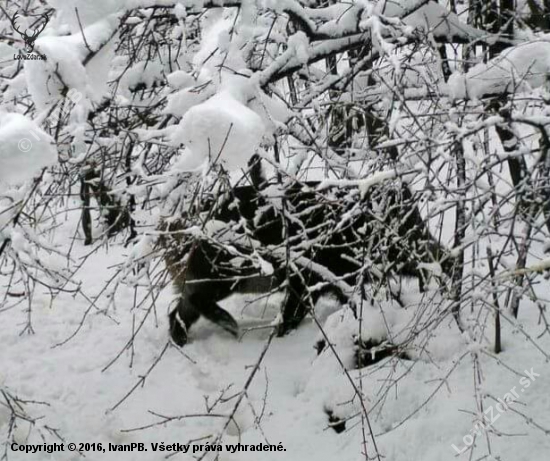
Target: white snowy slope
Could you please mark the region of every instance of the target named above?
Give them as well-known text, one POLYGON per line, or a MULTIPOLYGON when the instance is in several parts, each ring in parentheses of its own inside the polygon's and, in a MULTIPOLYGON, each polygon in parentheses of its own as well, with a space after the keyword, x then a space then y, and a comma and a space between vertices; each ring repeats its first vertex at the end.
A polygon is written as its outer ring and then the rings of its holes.
POLYGON ((13 185, 31 179, 44 168, 57 163, 57 149, 53 139, 28 118, 20 114, 0 112, 0 182, 13 185))

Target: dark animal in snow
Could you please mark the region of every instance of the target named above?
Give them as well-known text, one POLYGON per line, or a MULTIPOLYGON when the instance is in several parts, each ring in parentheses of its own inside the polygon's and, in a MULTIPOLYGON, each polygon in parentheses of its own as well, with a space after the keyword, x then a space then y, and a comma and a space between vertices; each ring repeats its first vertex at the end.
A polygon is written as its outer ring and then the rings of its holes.
POLYGON ((217 196, 201 200, 199 220, 194 221, 190 217, 165 220, 161 227, 160 245, 165 249, 165 260, 179 297, 176 308, 169 314, 171 337, 180 347, 187 343, 189 329, 201 315, 237 337, 239 329, 234 317, 217 304, 234 292, 264 292, 283 288, 286 293, 277 334, 281 336, 297 326, 320 295, 332 291, 342 303, 351 302, 349 288, 365 282, 381 282, 392 276, 417 277, 422 292, 430 272, 422 264, 439 263, 443 273, 449 277, 453 264, 453 257, 430 233, 415 203, 410 189, 401 181, 373 186, 364 194, 357 188, 326 187, 319 190, 319 182, 290 182, 276 192, 258 174, 253 185, 234 187, 217 196))

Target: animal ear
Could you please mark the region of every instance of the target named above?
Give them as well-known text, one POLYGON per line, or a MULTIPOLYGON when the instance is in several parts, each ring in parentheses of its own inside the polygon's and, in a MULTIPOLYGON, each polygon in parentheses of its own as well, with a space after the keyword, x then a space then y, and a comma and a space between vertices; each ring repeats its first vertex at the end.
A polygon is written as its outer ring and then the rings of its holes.
POLYGON ((253 186, 258 189, 262 189, 266 185, 267 181, 266 181, 263 169, 262 160, 260 156, 255 153, 249 160, 248 162, 250 178, 253 186))

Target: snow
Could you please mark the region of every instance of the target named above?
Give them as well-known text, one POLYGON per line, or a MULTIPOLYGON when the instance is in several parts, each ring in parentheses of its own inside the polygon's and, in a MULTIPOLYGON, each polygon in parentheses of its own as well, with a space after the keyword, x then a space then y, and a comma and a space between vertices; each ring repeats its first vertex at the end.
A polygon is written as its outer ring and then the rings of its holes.
POLYGON ((28 88, 33 100, 40 111, 56 103, 60 98, 65 87, 72 89, 87 97, 92 101, 98 102, 105 96, 107 89, 108 67, 114 54, 114 48, 112 43, 108 43, 111 38, 118 23, 116 16, 112 16, 100 20, 84 28, 85 41, 80 30, 74 34, 67 36, 42 35, 35 41, 35 50, 46 57, 46 61, 37 60, 25 61, 24 65, 28 88), (97 52, 93 58, 85 63, 85 59, 93 52, 97 52))
POLYGON ((181 117, 185 115, 190 108, 205 101, 215 93, 215 86, 212 81, 208 71, 204 70, 194 76, 182 71, 178 71, 167 76, 170 85, 178 91, 168 96, 168 104, 164 111, 166 113, 181 117))
POLYGON ((20 114, 0 112, 0 188, 2 183, 12 185, 24 182, 34 177, 44 168, 54 165, 57 161, 57 150, 52 138, 43 131, 33 122, 26 117, 20 114))
POLYGON ((172 88, 178 89, 187 88, 193 85, 195 81, 192 75, 187 72, 179 70, 167 75, 167 80, 169 84, 172 88))
POLYGON ((321 190, 334 186, 343 187, 358 187, 361 192, 362 197, 364 197, 370 188, 387 180, 394 179, 397 175, 397 171, 393 170, 388 170, 375 173, 368 177, 360 179, 354 180, 334 179, 330 179, 322 181, 317 188, 321 190))
POLYGON ((309 42, 308 38, 304 32, 298 32, 289 37, 288 43, 289 49, 292 49, 298 62, 302 64, 306 64, 309 59, 309 42))
POLYGON ((448 83, 450 96, 454 99, 478 99, 486 95, 496 95, 496 94, 528 91, 545 85, 550 71, 550 42, 545 40, 537 40, 520 44, 507 49, 487 63, 480 63, 471 68, 466 74, 456 72, 451 75, 448 83))
MULTIPOLYGON (((214 415, 229 415, 234 411, 235 396, 243 387, 268 340, 271 329, 255 329, 254 325, 268 325, 277 309, 273 302, 260 299, 244 310, 242 298, 235 297, 225 303, 244 328, 253 327, 237 341, 212 324, 201 320, 193 329, 192 340, 182 352, 171 345, 145 380, 123 403, 119 403, 154 363, 166 344, 168 327, 165 315, 170 299, 170 288, 163 291, 157 302, 156 321, 147 309, 131 309, 134 292, 129 286, 117 295, 117 310, 103 311, 101 302, 86 316, 77 335, 66 343, 69 335, 79 327, 89 303, 113 275, 113 265, 127 250, 120 244, 105 251, 99 248, 87 261, 79 274, 83 295, 61 294, 51 306, 46 290, 37 294, 32 305, 33 334, 20 334, 28 318, 24 308, 16 306, 1 314, 0 343, 0 389, 25 400, 49 404, 25 404, 25 411, 37 421, 32 426, 20 419, 15 430, 15 442, 42 444, 41 431, 47 443, 60 442, 46 428, 55 428, 67 443, 146 443, 148 452, 125 452, 87 453, 89 458, 108 461, 156 460, 170 453, 153 452, 150 443, 188 443, 210 434, 217 436, 227 420, 206 414, 210 406, 214 415), (146 320, 131 349, 123 350, 133 333, 131 325, 146 320), (120 350, 123 355, 108 367, 120 350)), ((508 366, 522 374, 532 367, 540 376, 522 393, 515 409, 534 417, 538 424, 550 426, 549 412, 535 410, 550 405, 547 393, 550 377, 544 357, 535 353, 524 337, 506 329, 507 350, 499 356, 507 368, 484 353, 467 352, 459 348, 464 339, 449 320, 428 334, 413 333, 410 349, 418 357, 413 361, 385 360, 362 370, 353 369, 354 354, 352 335, 357 329, 357 321, 348 309, 334 312, 324 323, 325 330, 355 384, 362 390, 380 454, 397 461, 453 459, 456 453, 450 444, 463 448, 463 438, 475 425, 476 405, 472 375, 473 360, 483 370, 484 386, 495 398, 502 397, 515 386, 519 389, 519 376, 507 370, 508 366)), ((317 356, 313 347, 321 333, 309 319, 288 337, 273 340, 221 443, 232 444, 282 443, 286 452, 262 452, 261 460, 360 460, 362 447, 361 408, 346 375, 330 349, 317 356), (350 418, 342 435, 328 428, 327 409, 342 418, 350 418)), ((494 427, 506 433, 522 431, 523 437, 491 437, 492 453, 505 459, 511 454, 518 460, 543 460, 550 449, 550 441, 536 427, 524 425, 521 416, 511 410, 504 412, 494 427)), ((385 317, 368 307, 363 314, 364 334, 383 338, 389 327, 394 333, 409 336, 414 310, 393 309, 384 304, 385 317)), ((527 306, 522 320, 528 332, 536 333, 537 314, 527 306)), ((256 452, 222 453, 222 459, 241 461, 259 459, 256 452)), ((8 460, 49 459, 44 453, 33 455, 10 451, 8 460)), ((67 451, 51 455, 56 461, 75 460, 79 456, 67 451)), ((72 235, 71 227, 79 222, 75 212, 59 239, 72 235)), ((0 428, 9 424, 9 412, 5 406, 0 406, 0 428)), ((180 459, 192 459, 191 455, 178 454, 180 459)), ((374 449, 369 439, 367 447, 372 455, 374 449)), ((82 247, 74 257, 85 255, 82 247)), ((550 341, 542 339, 547 349, 550 341)))
POLYGON ((260 116, 240 102, 227 91, 221 91, 203 103, 188 110, 180 122, 179 127, 173 134, 171 140, 172 145, 178 146, 182 143, 187 147, 182 159, 186 166, 181 168, 187 168, 193 170, 206 163, 210 164, 219 163, 230 171, 241 168, 245 168, 249 159, 258 147, 263 137, 265 128, 260 116))
MULTIPOLYGON (((2 67, 2 75, 16 75, 2 83, 2 103, 16 114, 0 111, 0 452, 9 460, 104 460, 215 459, 215 454, 154 452, 152 444, 205 443, 281 444, 284 452, 221 452, 219 461, 316 459, 320 461, 488 459, 545 460, 550 452, 550 335, 544 324, 549 292, 550 242, 542 221, 536 224, 525 268, 518 269, 517 250, 527 226, 513 209, 515 199, 502 152, 495 152, 494 126, 503 118, 450 107, 446 98, 432 97, 409 101, 404 90, 439 80, 437 56, 426 51, 421 43, 415 53, 387 41, 388 31, 401 31, 408 37, 417 26, 439 37, 480 38, 483 33, 466 25, 443 4, 428 2, 400 22, 396 20, 422 0, 337 2, 325 8, 306 8, 315 1, 242 1, 239 8, 213 8, 198 16, 204 0, 45 0, 57 11, 35 46, 49 61, 28 61, 22 69, 2 67), (285 294, 233 296, 221 303, 238 320, 242 335, 237 339, 202 318, 190 331, 190 342, 182 350, 169 342, 167 314, 177 302, 157 250, 158 218, 186 205, 195 184, 208 185, 222 168, 238 180, 253 153, 258 153, 289 182, 295 176, 321 179, 316 194, 330 187, 356 188, 363 194, 388 180, 412 173, 411 187, 424 187, 431 213, 429 227, 435 230, 443 219, 442 244, 454 240, 455 201, 464 197, 472 215, 466 238, 452 253, 466 252, 461 332, 454 318, 448 293, 433 280, 421 294, 416 282, 403 277, 390 282, 404 301, 401 308, 378 283, 363 285, 368 301, 364 303, 349 278, 337 278, 328 268, 300 253, 313 242, 298 242, 291 251, 282 244, 271 253, 281 260, 292 259, 295 271, 305 267, 331 281, 355 302, 353 308, 323 297, 298 328, 280 339, 273 335, 285 294), (367 93, 371 76, 385 92, 374 101, 388 110, 389 136, 369 156, 394 146, 401 150, 399 160, 389 165, 329 158, 322 123, 326 106, 340 91, 331 88, 302 107, 289 97, 286 81, 271 85, 267 95, 260 79, 280 65, 292 67, 345 43, 358 25, 372 28, 384 56, 362 75, 357 93, 367 93), (81 238, 82 203, 78 199, 79 163, 105 161, 105 180, 135 199, 138 236, 130 243, 121 235, 84 247, 81 238), (140 18, 164 14, 162 6, 172 6, 178 22, 164 38, 178 40, 185 18, 199 21, 202 35, 175 59, 147 38, 118 47, 119 20, 128 8, 141 7, 127 24, 139 25, 140 18), (57 145, 38 124, 52 120, 50 109, 62 96, 73 102, 70 121, 54 138, 75 157, 48 173, 28 204, 33 178, 58 161, 57 145), (4 443, 13 441, 20 444, 64 443, 145 444, 148 451, 25 454, 4 443), (495 298, 504 307, 519 275, 526 277, 518 320, 501 308, 503 352, 494 354, 495 298), (309 40, 303 31, 286 30, 287 22, 273 15, 290 9, 322 24, 318 32, 339 36, 335 41, 309 40), (520 390, 520 400, 475 438, 469 435, 485 411, 514 388, 520 390), (373 359, 388 344, 399 344, 401 354, 358 368, 358 341, 376 343, 363 353, 373 359), (468 189, 464 192, 455 185, 453 145, 458 138, 463 144, 468 189), (496 277, 488 277, 484 258, 488 247, 498 254, 496 277), (108 94, 111 105, 88 124, 88 110, 108 94), (306 146, 284 135, 297 126, 314 142, 306 146), (330 426, 329 415, 345 420, 346 430, 339 434, 330 426), (154 90, 140 99, 128 89, 141 83, 154 90), (476 133, 487 135, 487 150, 476 147, 476 133), (258 57, 257 41, 269 36, 272 40, 258 57), (270 149, 276 139, 281 159, 274 163, 270 149), (504 216, 498 228, 488 224, 497 211, 504 216), (532 370, 539 374, 527 387, 520 384, 532 370), (382 86, 402 71, 400 85, 382 86), (88 45, 99 54, 87 63, 88 45), (116 116, 127 117, 129 124, 116 126, 116 116), (117 81, 117 93, 109 96, 110 82, 117 81), (75 10, 84 26, 85 44, 75 10), (474 444, 476 450, 456 451, 474 444), (495 202, 482 202, 491 193, 495 202)), ((478 64, 465 75, 454 74, 448 85, 454 98, 477 98, 519 86, 522 91, 545 86, 550 42, 543 38, 511 48, 487 64, 478 64)), ((314 80, 325 71, 323 63, 305 69, 313 79, 292 78, 299 99, 323 86, 314 80)), ((549 124, 541 97, 535 110, 525 102, 514 121, 549 124)), ((228 224, 215 219, 186 228, 181 234, 212 238, 228 224)), ((528 143, 529 133, 521 131, 518 151, 530 165, 541 158, 538 142, 528 143)), ((253 261, 264 275, 274 272, 257 240, 253 261)), ((287 212, 281 187, 272 185, 262 194, 287 212)), ((239 262, 237 235, 229 230, 222 241, 239 262)), ((434 262, 419 267, 440 276, 443 268, 434 262)), ((352 212, 343 215, 334 229, 347 226, 352 212)), ((13 48, 1 46, 0 54, 9 61, 13 48)), ((356 101, 344 90, 341 101, 356 101)), ((350 64, 342 54, 339 70, 350 64)))
POLYGON ((434 1, 423 2, 418 0, 401 0, 397 1, 387 0, 379 0, 376 4, 375 11, 380 14, 393 18, 402 18, 403 23, 413 28, 418 28, 426 32, 430 32, 435 37, 452 37, 461 38, 465 40, 470 40, 488 35, 485 32, 475 28, 461 21, 457 15, 451 12, 445 7, 434 1), (405 16, 405 13, 413 9, 416 10, 411 14, 405 16), (419 3, 425 3, 419 8, 415 8, 419 3))
POLYGON ((259 92, 259 97, 254 98, 249 104, 249 107, 259 115, 265 128, 264 135, 264 141, 269 144, 270 140, 274 140, 275 134, 285 129, 287 122, 295 115, 283 100, 277 98, 277 95, 269 96, 263 92, 259 92))
POLYGON ((127 88, 132 89, 139 84, 144 84, 146 88, 150 88, 155 84, 164 80, 164 65, 160 62, 140 61, 127 70, 121 78, 121 88, 127 88))
POLYGON ((79 19, 83 27, 88 26, 96 22, 104 19, 108 16, 121 10, 124 5, 124 1, 118 0, 95 0, 92 2, 88 0, 47 0, 49 5, 56 9, 56 20, 61 24, 68 24, 72 33, 75 34, 80 33, 79 19))

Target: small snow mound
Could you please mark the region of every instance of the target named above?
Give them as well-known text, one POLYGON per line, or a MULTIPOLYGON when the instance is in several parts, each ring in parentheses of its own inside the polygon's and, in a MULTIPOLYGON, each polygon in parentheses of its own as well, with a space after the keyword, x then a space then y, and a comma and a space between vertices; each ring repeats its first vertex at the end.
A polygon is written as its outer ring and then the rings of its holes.
POLYGON ((329 316, 326 321, 324 327, 325 331, 331 342, 339 345, 343 344, 352 347, 353 345, 353 338, 358 332, 358 323, 351 309, 346 307, 329 316))
POLYGON ((175 89, 189 88, 195 84, 196 80, 192 75, 187 72, 180 70, 176 70, 178 71, 173 72, 167 76, 167 80, 170 86, 175 89))
POLYGON ((193 107, 204 102, 215 94, 215 86, 211 81, 211 76, 207 71, 201 70, 198 75, 194 76, 182 71, 177 71, 169 75, 167 79, 170 86, 178 91, 168 96, 168 102, 166 107, 164 113, 182 117, 193 107))

